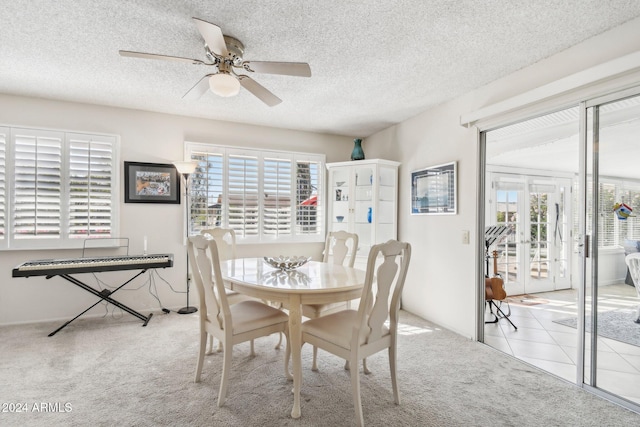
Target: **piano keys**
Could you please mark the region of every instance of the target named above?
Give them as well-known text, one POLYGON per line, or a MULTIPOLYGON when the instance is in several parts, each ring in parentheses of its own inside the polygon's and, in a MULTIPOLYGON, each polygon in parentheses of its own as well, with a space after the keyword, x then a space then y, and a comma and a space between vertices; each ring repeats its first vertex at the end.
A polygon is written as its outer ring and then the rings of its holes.
POLYGON ((22 263, 14 268, 12 273, 12 277, 48 276, 67 274, 92 273, 99 272, 144 269, 164 268, 173 266, 173 255, 169 254, 153 254, 147 255, 105 256, 101 257, 35 260, 22 263))

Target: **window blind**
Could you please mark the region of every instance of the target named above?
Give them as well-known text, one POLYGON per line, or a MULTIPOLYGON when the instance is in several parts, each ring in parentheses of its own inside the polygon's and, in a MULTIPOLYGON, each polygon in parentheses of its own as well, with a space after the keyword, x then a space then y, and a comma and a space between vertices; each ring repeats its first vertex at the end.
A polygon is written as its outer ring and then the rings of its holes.
POLYGON ((7 213, 6 215, 7 207, 6 197, 7 192, 6 177, 6 159, 7 141, 9 138, 9 128, 0 127, 0 241, 5 241, 6 237, 6 223, 7 213))
POLYGON ((263 221, 265 234, 277 236, 286 235, 290 235, 292 232, 291 220, 292 216, 292 166, 290 160, 274 159, 265 158, 264 163, 263 186, 263 200, 264 212, 263 221))
POLYGON ((14 167, 14 184, 13 231, 15 239, 50 238, 59 238, 61 231, 61 196, 62 150, 63 134, 30 130, 26 131, 14 129, 13 141, 15 162, 14 167))
POLYGON ((235 230, 237 237, 257 236, 259 234, 260 222, 258 201, 259 185, 258 170, 258 161, 257 157, 253 157, 241 155, 230 155, 228 158, 228 206, 227 210, 228 226, 235 230))
POLYGON ((119 181, 117 175, 118 145, 116 136, 86 134, 40 129, 16 128, 0 128, 0 249, 57 249, 82 247, 82 239, 102 237, 112 237, 117 234, 119 203, 119 181))
POLYGON ((89 135, 72 134, 68 136, 69 156, 69 225, 68 234, 69 238, 111 237, 113 227, 111 190, 114 184, 114 155, 113 146, 110 142, 98 137, 89 135))
POLYGON ((186 143, 187 157, 199 163, 190 180, 190 233, 196 234, 205 228, 220 226, 234 229, 238 240, 254 242, 279 240, 288 241, 322 241, 324 237, 324 226, 321 213, 323 204, 324 156, 268 150, 257 150, 196 143, 186 143))

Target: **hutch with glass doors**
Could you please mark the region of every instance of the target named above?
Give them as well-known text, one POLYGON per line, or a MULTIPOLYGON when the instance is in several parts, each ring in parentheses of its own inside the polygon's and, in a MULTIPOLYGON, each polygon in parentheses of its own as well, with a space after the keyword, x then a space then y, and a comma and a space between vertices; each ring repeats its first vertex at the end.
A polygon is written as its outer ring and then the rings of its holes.
POLYGON ((337 231, 342 230, 357 234, 359 238, 359 247, 357 252, 356 267, 365 268, 369 251, 372 245, 397 238, 397 218, 398 170, 400 163, 392 161, 379 159, 366 160, 332 163, 325 164, 328 170, 328 231, 337 231))

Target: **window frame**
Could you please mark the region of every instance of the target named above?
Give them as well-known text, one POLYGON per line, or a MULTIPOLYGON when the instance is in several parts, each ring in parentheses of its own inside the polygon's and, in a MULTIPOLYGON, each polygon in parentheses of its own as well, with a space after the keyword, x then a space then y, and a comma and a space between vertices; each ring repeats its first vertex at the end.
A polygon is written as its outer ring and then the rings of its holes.
POLYGON ((0 131, 8 131, 5 149, 4 168, 4 188, 0 187, 4 201, 4 235, 0 235, 0 251, 15 250, 79 249, 83 247, 84 241, 92 237, 71 237, 71 186, 78 184, 72 182, 71 159, 71 152, 77 149, 78 140, 84 139, 110 145, 112 157, 110 175, 110 232, 107 237, 118 237, 120 226, 120 139, 118 135, 89 132, 2 125, 0 131), (60 232, 58 237, 48 237, 16 238, 14 225, 16 204, 15 178, 16 164, 16 136, 19 132, 30 136, 39 136, 60 138, 61 148, 60 175, 60 211, 59 222, 60 232))
MULTIPOLYGON (((256 157, 258 164, 257 168, 258 178, 257 186, 258 196, 258 230, 256 234, 247 236, 237 233, 237 243, 248 243, 324 242, 326 230, 325 217, 325 194, 326 155, 317 153, 309 153, 230 146, 187 141, 184 146, 184 159, 193 160, 192 155, 198 155, 203 153, 222 156, 222 203, 227 204, 229 191, 229 156, 239 156, 256 157), (291 192, 291 205, 290 234, 273 234, 265 233, 265 201, 259 194, 264 194, 264 186, 265 160, 290 160, 293 171, 290 184, 291 192), (295 167, 298 162, 317 163, 317 179, 316 232, 307 234, 295 232, 298 213, 296 208, 297 186, 295 167)), ((192 227, 192 223, 190 220, 188 234, 196 233, 205 226, 192 227)), ((222 213, 222 222, 219 226, 228 227, 228 218, 222 213)), ((194 205, 193 197, 190 197, 189 217, 193 218, 192 209, 194 205)), ((190 184, 189 189, 193 191, 190 184)))

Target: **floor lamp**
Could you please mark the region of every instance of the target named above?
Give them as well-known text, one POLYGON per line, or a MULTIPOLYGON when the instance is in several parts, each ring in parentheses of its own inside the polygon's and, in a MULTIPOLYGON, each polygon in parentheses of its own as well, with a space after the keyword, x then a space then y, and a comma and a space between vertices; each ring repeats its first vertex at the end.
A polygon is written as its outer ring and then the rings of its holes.
MULTIPOLYGON (((181 175, 184 182, 185 196, 184 200, 185 204, 186 241, 187 245, 188 245, 190 219, 189 221, 189 177, 191 173, 193 173, 198 164, 196 161, 180 161, 173 163, 177 170, 181 175)), ((178 312, 180 314, 188 314, 197 312, 197 308, 189 305, 190 274, 189 273, 189 257, 187 249, 186 260, 186 280, 187 286, 186 291, 187 303, 186 307, 181 308, 178 312)))

